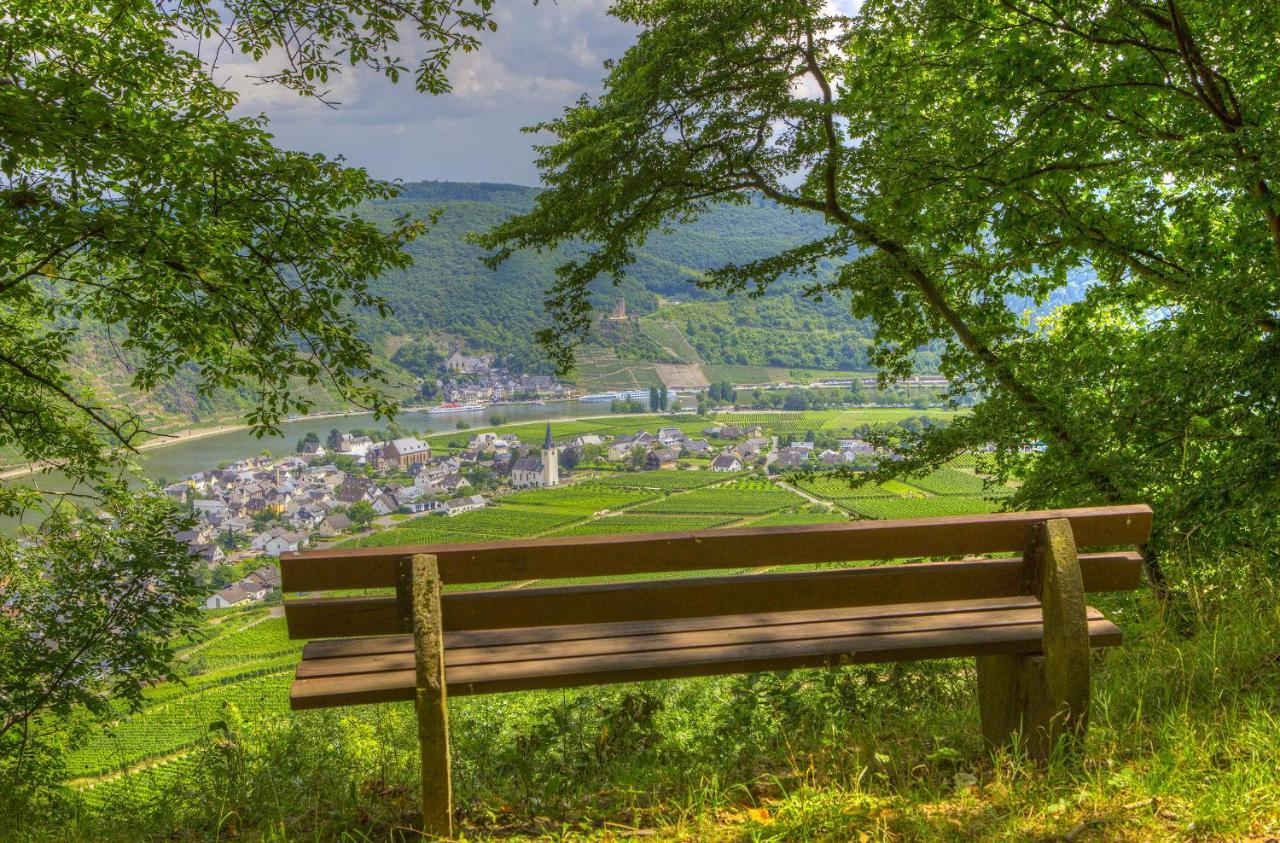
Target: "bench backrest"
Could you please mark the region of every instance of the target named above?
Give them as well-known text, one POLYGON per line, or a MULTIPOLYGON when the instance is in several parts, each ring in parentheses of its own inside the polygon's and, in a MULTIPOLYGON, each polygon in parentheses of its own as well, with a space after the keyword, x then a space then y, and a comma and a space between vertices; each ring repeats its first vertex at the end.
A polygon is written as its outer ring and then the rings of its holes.
MULTIPOLYGON (((412 633, 412 556, 435 554, 444 586, 508 583, 512 581, 621 577, 672 572, 691 574, 727 568, 736 571, 813 564, 1024 553, 1031 529, 1047 520, 1068 519, 1078 550, 1143 544, 1149 536, 1153 514, 1146 505, 1117 506, 920 519, 504 541, 499 542, 305 551, 281 556, 282 588, 286 594, 394 588, 389 594, 292 598, 285 603, 290 637, 302 639, 412 633)), ((778 572, 596 582, 503 590, 498 588, 446 591, 440 603, 444 631, 638 620, 988 598, 1028 593, 1022 556, 778 572)), ((1129 590, 1139 585, 1142 558, 1135 552, 1108 551, 1079 554, 1086 592, 1129 590)))

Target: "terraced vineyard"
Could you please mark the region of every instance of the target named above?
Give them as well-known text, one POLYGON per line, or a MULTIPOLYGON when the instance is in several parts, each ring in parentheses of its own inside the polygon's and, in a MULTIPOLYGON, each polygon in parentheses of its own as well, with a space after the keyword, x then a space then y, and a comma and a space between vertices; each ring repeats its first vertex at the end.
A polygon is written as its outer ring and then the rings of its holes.
POLYGON ((954 496, 981 496, 986 495, 1003 496, 1012 491, 1001 487, 987 491, 983 479, 974 474, 956 469, 943 467, 924 477, 904 481, 913 486, 935 495, 954 496))
POLYGON ((989 501, 974 497, 950 496, 948 497, 922 497, 866 498, 853 501, 850 508, 863 518, 878 519, 897 519, 985 513, 995 511, 997 507, 989 501))
POLYGON ((500 504, 450 517, 439 515, 425 515, 402 522, 390 529, 355 538, 343 543, 342 547, 367 547, 409 544, 433 544, 479 542, 536 535, 547 532, 584 517, 583 513, 536 507, 506 506, 500 504))
POLYGON ((896 494, 883 486, 876 484, 852 487, 848 481, 838 477, 822 475, 818 475, 794 481, 797 487, 813 495, 831 500, 846 506, 849 501, 870 498, 896 498, 896 494))
POLYGON ((694 514, 698 515, 715 513, 741 515, 765 514, 796 505, 800 500, 795 494, 765 480, 736 480, 721 486, 696 490, 668 497, 636 508, 635 512, 694 514))
POLYGON ((633 513, 629 512, 620 515, 602 518, 570 526, 549 534, 556 536, 605 535, 615 533, 646 533, 709 529, 728 525, 739 519, 734 515, 680 515, 633 513))
POLYGON ((206 646, 194 651, 188 656, 188 660, 198 660, 208 671, 225 670, 234 670, 247 660, 291 656, 301 651, 301 643, 288 641, 284 618, 269 618, 232 632, 216 637, 206 646))
POLYGON ((603 486, 617 486, 636 489, 653 489, 665 491, 685 490, 706 487, 739 476, 727 473, 718 473, 699 471, 682 471, 658 470, 653 471, 618 474, 599 482, 603 486))
MULTIPOLYGON (((590 481, 573 485, 547 489, 539 489, 516 493, 502 499, 502 507, 517 506, 521 508, 545 508, 580 513, 585 516, 604 510, 614 510, 644 502, 658 496, 652 489, 661 488, 642 485, 633 486, 590 481)), ((657 474, 671 474, 674 472, 653 472, 657 474)))
POLYGON ((810 431, 837 432, 855 430, 865 425, 892 424, 907 418, 926 416, 945 418, 954 414, 940 410, 922 410, 902 408, 861 408, 849 410, 766 411, 754 411, 723 413, 715 417, 716 423, 742 426, 759 425, 778 435, 800 435, 810 431))
POLYGON ((790 526, 795 525, 831 523, 842 522, 851 520, 849 515, 836 511, 816 512, 802 511, 777 512, 753 521, 751 526, 756 527, 790 526))
MULTIPOLYGON (((209 730, 210 726, 226 716, 226 705, 232 704, 245 714, 281 713, 288 710, 288 687, 298 655, 292 654, 284 658, 261 662, 247 656, 243 661, 243 670, 226 677, 220 682, 185 688, 175 683, 168 683, 148 695, 148 706, 138 713, 113 723, 68 755, 68 771, 73 779, 104 775, 131 767, 147 760, 174 754, 195 744, 209 730)), ((281 633, 280 643, 288 643, 281 633)))

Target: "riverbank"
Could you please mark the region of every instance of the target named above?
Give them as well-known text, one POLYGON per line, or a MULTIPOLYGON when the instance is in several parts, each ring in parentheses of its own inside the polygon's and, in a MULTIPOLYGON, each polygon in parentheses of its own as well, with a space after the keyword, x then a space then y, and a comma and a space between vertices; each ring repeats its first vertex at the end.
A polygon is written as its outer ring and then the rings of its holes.
MULTIPOLYGON (((170 433, 159 433, 136 446, 135 451, 144 452, 171 445, 189 442, 209 437, 252 429, 248 423, 238 423, 197 427, 184 429, 170 433)), ((56 464, 39 465, 0 466, 0 481, 18 479, 45 469, 58 469, 56 464)), ((335 411, 311 414, 289 419, 284 423, 318 420, 368 414, 364 409, 351 411, 335 411)))

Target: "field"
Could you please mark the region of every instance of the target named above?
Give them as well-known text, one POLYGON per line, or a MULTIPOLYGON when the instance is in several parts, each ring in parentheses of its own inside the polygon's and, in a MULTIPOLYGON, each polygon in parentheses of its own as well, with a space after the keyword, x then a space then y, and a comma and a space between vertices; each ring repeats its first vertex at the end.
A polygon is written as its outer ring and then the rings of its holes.
MULTIPOLYGON (((83 742, 68 756, 68 772, 71 779, 89 787, 110 780, 114 774, 156 759, 170 759, 200 741, 214 724, 225 718, 229 705, 245 712, 282 713, 288 709, 287 690, 303 644, 287 640, 283 618, 269 617, 262 609, 226 613, 207 639, 188 645, 180 651, 181 665, 188 674, 182 683, 165 683, 148 690, 146 706, 138 713, 118 719, 83 742)), ((107 796, 109 788, 94 796, 107 796)))
POLYGON ((581 389, 588 392, 645 388, 660 382, 658 373, 651 363, 620 359, 614 351, 597 346, 582 348, 578 357, 573 377, 581 389))
POLYGON ((559 488, 529 490, 510 495, 502 499, 504 506, 536 507, 580 513, 585 516, 605 510, 614 510, 645 502, 656 495, 649 488, 662 488, 644 486, 624 487, 606 482, 589 481, 559 488))
POLYGON ((724 485, 690 491, 638 506, 635 511, 639 513, 658 513, 703 515, 708 514, 757 515, 770 513, 801 503, 800 498, 766 480, 735 480, 724 485))
POLYGON ((603 485, 642 489, 653 489, 667 491, 699 488, 721 482, 732 475, 707 472, 659 470, 655 471, 618 474, 601 481, 603 485))
POLYGON ((943 467, 921 478, 855 487, 840 477, 818 475, 797 480, 796 486, 807 493, 829 501, 857 517, 873 519, 893 519, 992 512, 998 509, 998 499, 1006 496, 1013 491, 1006 487, 985 488, 983 479, 972 473, 953 467, 943 467))
POLYGON ((667 353, 687 364, 698 364, 702 362, 700 357, 680 328, 676 324, 655 315, 650 315, 641 319, 641 330, 667 353))
MULTIPOLYGON (((630 435, 642 430, 653 433, 660 426, 672 426, 695 438, 702 436, 702 430, 710 426, 730 424, 741 426, 760 425, 772 434, 801 436, 811 431, 831 434, 852 433, 864 426, 890 424, 923 416, 940 419, 954 417, 955 411, 899 408, 863 408, 846 410, 758 411, 724 412, 705 417, 680 413, 632 415, 607 415, 608 405, 599 405, 601 416, 596 418, 551 421, 553 437, 559 441, 586 434, 596 434, 609 436, 630 435)), ((537 421, 436 432, 425 437, 437 452, 455 451, 477 433, 493 431, 505 434, 514 434, 526 442, 541 443, 547 422, 537 421)), ((977 458, 969 457, 966 466, 972 466, 977 458)))

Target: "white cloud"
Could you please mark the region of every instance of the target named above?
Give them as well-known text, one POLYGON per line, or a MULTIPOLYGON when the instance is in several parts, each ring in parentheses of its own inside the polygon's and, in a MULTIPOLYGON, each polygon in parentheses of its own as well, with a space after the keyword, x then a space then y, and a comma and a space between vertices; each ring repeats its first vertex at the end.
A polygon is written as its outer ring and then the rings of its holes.
MULTIPOLYGON (((336 109, 274 85, 257 84, 250 76, 277 69, 279 64, 253 62, 241 56, 222 56, 217 73, 240 94, 239 114, 267 113, 278 143, 286 147, 344 157, 381 178, 511 181, 528 184, 537 182, 530 137, 519 129, 556 116, 583 92, 598 93, 605 59, 620 55, 635 37, 633 29, 606 15, 610 0, 544 3, 511 2, 498 5, 498 32, 482 34, 480 51, 459 55, 448 72, 454 91, 439 98, 415 92, 410 78, 395 84, 363 68, 348 68, 329 85, 331 99, 341 103, 336 109)), ((402 42, 408 47, 415 41, 407 31, 402 42)))

